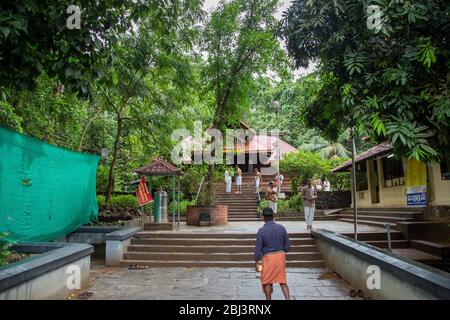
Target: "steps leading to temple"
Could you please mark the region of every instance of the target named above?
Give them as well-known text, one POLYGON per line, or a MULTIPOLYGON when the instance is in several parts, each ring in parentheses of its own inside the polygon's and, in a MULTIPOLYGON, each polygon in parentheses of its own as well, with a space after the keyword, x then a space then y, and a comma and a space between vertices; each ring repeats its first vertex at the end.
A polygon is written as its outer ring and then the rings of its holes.
POLYGON ((232 192, 228 194, 225 190, 225 185, 222 183, 215 183, 216 193, 216 198, 217 204, 228 206, 228 221, 231 222, 259 221, 258 206, 258 198, 255 192, 253 183, 249 176, 243 176, 243 184, 241 188, 241 194, 235 194, 236 188, 234 183, 233 185, 232 192))
MULTIPOLYGON (((404 222, 421 221, 423 214, 423 209, 417 208, 358 208, 358 223, 384 228, 386 224, 389 224, 392 228, 396 229, 396 223, 400 222, 404 222)), ((353 223, 354 222, 353 215, 353 209, 348 208, 338 213, 338 220, 341 221, 353 223)))
MULTIPOLYGON (((254 258, 255 234, 243 233, 244 234, 222 233, 184 233, 154 232, 142 231, 133 236, 120 264, 126 266, 135 264, 153 267, 233 267, 254 268, 254 258)), ((325 266, 322 256, 309 233, 291 233, 290 238, 291 247, 287 257, 287 267, 321 268, 325 266)))

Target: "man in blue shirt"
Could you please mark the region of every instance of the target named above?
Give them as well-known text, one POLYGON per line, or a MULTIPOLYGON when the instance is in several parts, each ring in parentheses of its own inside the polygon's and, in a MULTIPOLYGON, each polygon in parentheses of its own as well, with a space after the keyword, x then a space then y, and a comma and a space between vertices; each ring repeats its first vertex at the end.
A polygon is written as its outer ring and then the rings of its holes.
POLYGON ((286 299, 290 300, 289 290, 286 279, 286 254, 289 250, 289 238, 286 229, 280 224, 275 223, 273 220, 273 210, 270 208, 265 208, 262 213, 264 218, 265 223, 263 227, 258 230, 256 239, 255 258, 256 270, 261 272, 261 279, 263 290, 267 300, 271 300, 271 295, 273 291, 273 283, 279 283, 286 299), (260 271, 260 260, 262 263, 262 268, 260 271))

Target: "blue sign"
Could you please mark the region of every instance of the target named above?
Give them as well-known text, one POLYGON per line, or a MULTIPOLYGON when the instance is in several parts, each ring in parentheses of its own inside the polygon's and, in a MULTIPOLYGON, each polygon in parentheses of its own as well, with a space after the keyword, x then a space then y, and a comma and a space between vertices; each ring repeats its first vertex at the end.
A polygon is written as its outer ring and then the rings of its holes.
POLYGON ((419 192, 417 193, 408 193, 407 196, 407 205, 410 206, 426 206, 426 192, 419 192))

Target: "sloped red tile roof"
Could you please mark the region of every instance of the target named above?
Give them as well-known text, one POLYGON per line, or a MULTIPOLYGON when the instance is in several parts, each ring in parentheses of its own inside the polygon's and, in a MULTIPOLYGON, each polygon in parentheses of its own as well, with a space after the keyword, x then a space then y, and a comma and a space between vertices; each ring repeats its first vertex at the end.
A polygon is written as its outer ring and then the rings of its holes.
MULTIPOLYGON (((375 146, 356 156, 355 161, 357 163, 363 161, 368 160, 375 157, 384 155, 388 153, 392 152, 393 148, 389 141, 385 141, 375 146)), ((337 167, 332 170, 333 173, 346 171, 347 169, 351 167, 352 163, 352 161, 350 160, 337 167)))
POLYGON ((168 162, 161 157, 159 157, 150 164, 145 166, 143 166, 135 170, 134 171, 134 172, 145 175, 154 176, 163 176, 182 175, 183 173, 181 170, 172 164, 168 162))

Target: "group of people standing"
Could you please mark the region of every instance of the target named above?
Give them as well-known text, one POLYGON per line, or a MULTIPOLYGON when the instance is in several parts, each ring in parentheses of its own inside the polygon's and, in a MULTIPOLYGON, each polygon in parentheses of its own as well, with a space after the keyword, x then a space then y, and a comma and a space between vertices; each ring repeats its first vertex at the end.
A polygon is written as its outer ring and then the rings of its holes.
MULTIPOLYGON (((242 183, 242 170, 238 167, 240 166, 236 166, 236 177, 235 181, 236 187, 236 192, 234 193, 240 194, 242 193, 241 189, 242 183)), ((228 170, 224 171, 224 175, 225 189, 227 193, 231 193, 232 189, 232 176, 228 170)))
MULTIPOLYGON (((320 179, 313 181, 311 179, 307 179, 305 185, 298 188, 298 190, 303 200, 306 225, 306 229, 310 230, 313 224, 315 207, 315 203, 317 196, 317 191, 331 191, 331 187, 330 182, 326 179, 320 179)), ((269 181, 267 191, 266 189, 265 197, 268 202, 268 206, 276 215, 277 211, 277 205, 284 181, 284 176, 280 173, 278 173, 273 181, 269 181)), ((261 186, 263 183, 263 178, 260 170, 257 167, 255 170, 254 181, 255 192, 259 194, 261 186)), ((242 171, 236 164, 236 177, 235 181, 236 187, 236 194, 241 194, 242 180, 242 171)), ((224 172, 224 177, 226 188, 226 192, 232 192, 232 176, 228 170, 224 172)))

